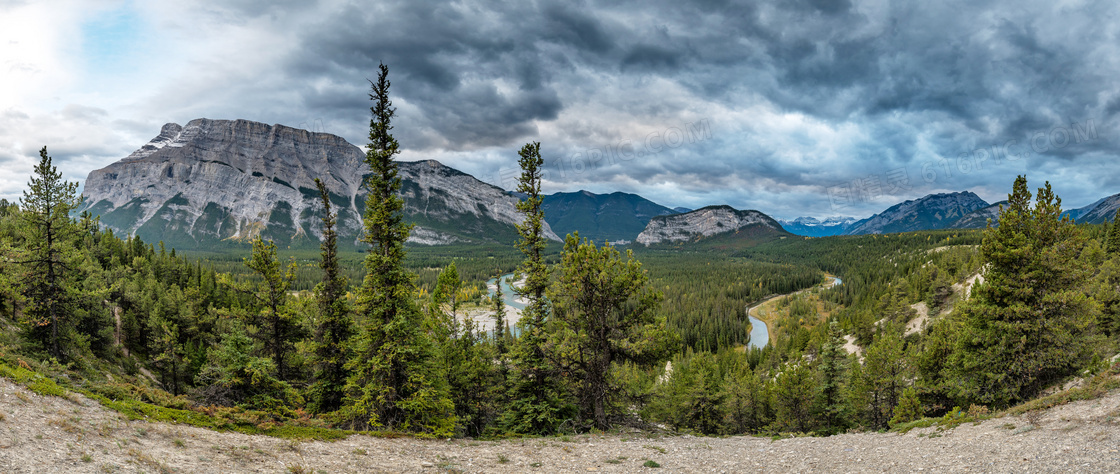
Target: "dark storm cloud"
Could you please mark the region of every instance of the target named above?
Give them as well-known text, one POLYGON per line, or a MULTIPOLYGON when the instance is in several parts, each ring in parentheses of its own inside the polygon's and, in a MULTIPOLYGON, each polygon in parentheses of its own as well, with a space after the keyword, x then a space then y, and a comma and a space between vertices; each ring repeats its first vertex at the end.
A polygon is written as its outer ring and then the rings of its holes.
MULTIPOLYGON (((714 138, 635 160, 553 178, 556 186, 627 186, 627 191, 662 194, 664 204, 703 204, 670 201, 672 187, 740 207, 790 209, 813 195, 827 206, 826 188, 858 178, 905 168, 913 185, 847 212, 864 216, 899 201, 942 190, 1004 189, 1027 162, 1046 170, 1091 157, 1097 172, 1064 171, 1059 183, 1072 189, 1089 176, 1120 174, 1118 136, 1120 58, 1118 7, 1113 1, 1088 2, 1072 7, 1041 1, 967 2, 872 2, 813 0, 744 2, 733 0, 582 1, 481 2, 390 1, 329 7, 304 3, 300 14, 312 17, 290 33, 296 45, 278 64, 278 74, 298 97, 302 120, 322 118, 330 130, 360 144, 369 105, 365 93, 380 61, 390 66, 394 100, 399 109, 397 137, 416 156, 450 154, 463 161, 447 163, 477 174, 496 174, 495 149, 511 166, 520 144, 546 136, 548 153, 560 158, 707 117, 713 125, 714 138), (1030 136, 1092 120, 1099 138, 1048 149, 1032 159, 928 182, 922 179, 923 165, 1030 136)), ((225 11, 251 18, 270 15, 269 2, 242 1, 228 4, 225 11)), ((1102 185, 1076 191, 1104 195, 1120 191, 1102 185)))

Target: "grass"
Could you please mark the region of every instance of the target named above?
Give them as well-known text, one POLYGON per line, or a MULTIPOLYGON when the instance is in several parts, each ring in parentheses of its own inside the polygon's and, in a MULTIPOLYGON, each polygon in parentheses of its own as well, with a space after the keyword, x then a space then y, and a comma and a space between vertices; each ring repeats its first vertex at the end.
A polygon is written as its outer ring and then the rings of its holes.
POLYGON ((1032 411, 1042 410, 1066 404, 1075 401, 1097 399, 1120 387, 1120 365, 1116 365, 1106 372, 1097 375, 1088 380, 1086 384, 1081 387, 1074 388, 1026 402, 1008 409, 1003 413, 1007 415, 1022 415, 1032 411))
POLYGON ((651 468, 660 468, 661 466, 660 464, 655 461, 651 460, 647 460, 643 465, 644 467, 651 468))

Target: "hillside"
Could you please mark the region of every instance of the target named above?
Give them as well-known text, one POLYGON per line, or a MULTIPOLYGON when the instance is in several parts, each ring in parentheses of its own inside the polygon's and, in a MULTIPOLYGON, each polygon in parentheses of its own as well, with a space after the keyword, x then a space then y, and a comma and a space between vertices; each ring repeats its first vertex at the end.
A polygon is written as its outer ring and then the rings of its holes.
POLYGON ((1120 443, 1120 390, 1097 399, 1079 401, 1049 409, 950 427, 917 428, 905 433, 854 433, 823 437, 772 438, 743 436, 703 437, 634 433, 495 441, 383 438, 355 435, 336 441, 303 441, 212 430, 183 425, 130 420, 83 396, 71 393, 68 398, 38 395, 5 378, 0 378, 0 427, 0 469, 9 473, 54 472, 84 473, 123 472, 427 472, 436 469, 463 472, 634 472, 651 460, 667 472, 745 472, 749 471, 820 472, 886 470, 915 471, 919 470, 1116 472, 1120 467, 1116 446, 1120 443))
POLYGON ((948 228, 961 229, 982 229, 987 227, 989 218, 994 226, 998 226, 999 216, 1001 206, 1007 207, 1008 201, 1004 200, 970 212, 951 224, 948 228))
POLYGON ((588 238, 598 243, 616 241, 633 241, 653 217, 676 214, 678 212, 634 194, 616 192, 608 194, 596 194, 586 191, 568 193, 557 193, 544 196, 542 206, 546 220, 554 231, 561 236, 578 231, 581 238, 588 238))
POLYGON ((971 212, 990 205, 971 191, 960 192, 929 195, 916 200, 910 200, 892 206, 880 213, 852 224, 846 235, 881 234, 946 228, 956 221, 971 212))

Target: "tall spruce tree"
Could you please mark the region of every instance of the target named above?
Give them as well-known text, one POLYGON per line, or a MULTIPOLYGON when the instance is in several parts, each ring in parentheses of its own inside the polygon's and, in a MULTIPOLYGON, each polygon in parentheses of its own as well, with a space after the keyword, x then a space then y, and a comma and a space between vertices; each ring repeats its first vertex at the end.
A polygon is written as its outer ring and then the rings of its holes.
POLYGON ((80 204, 80 199, 77 195, 77 182, 65 182, 54 166, 45 146, 40 151, 40 162, 34 169, 34 174, 20 201, 21 213, 27 235, 26 256, 21 260, 27 272, 21 278, 24 292, 29 304, 24 313, 25 322, 29 325, 27 334, 35 341, 45 346, 53 357, 60 360, 65 359, 63 339, 70 340, 72 327, 73 285, 69 284, 75 271, 72 239, 75 227, 68 213, 80 204))
POLYGON ((1061 214, 1060 200, 1053 193, 1048 182, 1038 192, 1033 210, 1025 176, 1019 176, 1015 181, 1008 205, 1000 214, 999 226, 985 231, 981 252, 988 265, 984 282, 973 289, 971 297, 961 310, 962 328, 948 365, 953 395, 961 402, 1003 407, 1035 396, 1046 386, 1078 370, 1086 361, 1088 347, 1083 336, 1096 311, 1081 289, 1090 270, 1080 256, 1086 242, 1081 230, 1061 214))
POLYGON ((437 366, 438 352, 428 330, 430 326, 415 301, 416 293, 414 276, 404 268, 405 244, 413 225, 403 222, 403 200, 399 195, 401 184, 394 156, 399 153, 399 144, 391 134, 394 109, 389 98, 388 67, 381 63, 377 82, 371 82, 370 98, 373 102, 366 162, 372 172, 366 183, 369 193, 365 207, 363 241, 371 247, 364 260, 366 274, 358 294, 357 313, 363 320, 365 329, 357 340, 354 356, 346 367, 352 372, 348 382, 347 411, 355 427, 366 428, 382 427, 434 436, 447 436, 453 434, 455 419, 445 376, 437 366))
POLYGON ((345 367, 350 355, 348 343, 354 332, 350 306, 346 298, 348 281, 340 272, 337 249, 336 215, 332 210, 328 190, 321 180, 315 179, 323 207, 323 240, 321 244, 321 254, 320 267, 323 272, 322 280, 314 289, 319 312, 315 327, 311 362, 313 371, 308 400, 310 409, 315 412, 332 412, 341 408, 347 376, 345 367))
POLYGON ((515 276, 524 278, 524 283, 514 291, 528 301, 518 322, 520 335, 512 355, 515 372, 511 390, 511 401, 501 421, 503 428, 511 432, 529 434, 544 434, 553 432, 565 418, 566 402, 562 396, 564 392, 554 365, 546 353, 547 327, 550 305, 544 294, 549 283, 550 272, 542 256, 547 244, 543 234, 544 216, 542 208, 541 184, 543 160, 540 153, 540 142, 526 144, 519 152, 521 173, 517 190, 527 196, 516 205, 526 217, 517 227, 521 239, 516 246, 526 255, 515 276))
POLYGON ((549 293, 557 328, 551 335, 551 346, 556 347, 561 367, 574 379, 579 397, 581 418, 591 421, 595 428, 607 431, 610 427, 609 416, 621 388, 612 371, 619 362, 631 362, 646 369, 666 359, 680 344, 680 337, 667 329, 665 319, 655 314, 664 296, 650 287, 648 277, 629 249, 624 260, 619 251, 610 245, 598 248, 587 239, 581 244, 577 233, 567 235, 557 278, 549 293))

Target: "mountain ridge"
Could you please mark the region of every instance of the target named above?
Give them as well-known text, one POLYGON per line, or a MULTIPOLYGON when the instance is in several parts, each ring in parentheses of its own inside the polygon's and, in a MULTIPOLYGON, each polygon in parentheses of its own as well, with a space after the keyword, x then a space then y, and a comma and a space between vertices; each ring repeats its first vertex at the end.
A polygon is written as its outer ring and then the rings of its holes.
MULTIPOLYGON (((334 135, 244 120, 195 119, 182 126, 172 123, 164 125, 157 136, 125 158, 89 174, 83 192, 87 204, 81 209, 102 217, 102 222, 118 232, 137 235, 148 241, 160 240, 184 248, 204 247, 218 243, 243 242, 259 235, 285 245, 316 245, 321 237, 319 196, 313 180, 319 177, 330 191, 332 204, 337 213, 340 243, 358 244, 365 194, 364 179, 368 172, 361 149, 334 135)), ((399 163, 406 220, 418 223, 409 239, 412 243, 432 245, 474 241, 510 241, 516 237, 515 225, 524 217, 515 209, 516 199, 499 188, 432 160, 399 163)), ((559 239, 545 223, 546 238, 559 239)))

